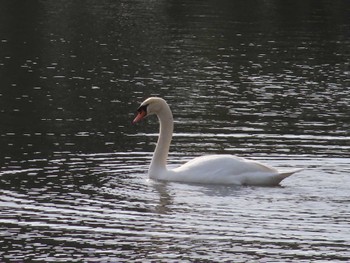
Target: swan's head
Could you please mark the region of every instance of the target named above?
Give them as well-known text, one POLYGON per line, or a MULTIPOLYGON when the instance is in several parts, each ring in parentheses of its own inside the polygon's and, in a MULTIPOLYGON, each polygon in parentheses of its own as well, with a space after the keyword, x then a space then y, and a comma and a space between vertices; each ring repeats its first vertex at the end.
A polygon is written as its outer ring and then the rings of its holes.
POLYGON ((137 115, 133 121, 132 123, 135 123, 140 121, 146 117, 151 115, 154 114, 158 114, 164 107, 168 107, 166 102, 164 99, 157 97, 150 97, 141 103, 141 104, 137 110, 137 115))

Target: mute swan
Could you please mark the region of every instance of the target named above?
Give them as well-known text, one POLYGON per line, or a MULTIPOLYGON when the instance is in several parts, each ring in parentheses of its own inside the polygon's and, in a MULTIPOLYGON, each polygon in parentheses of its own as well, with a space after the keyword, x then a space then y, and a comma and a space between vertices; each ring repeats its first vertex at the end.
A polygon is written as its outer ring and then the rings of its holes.
POLYGON ((167 169, 166 164, 173 131, 173 117, 169 106, 164 99, 156 97, 150 97, 143 102, 137 110, 138 113, 132 123, 136 123, 150 115, 156 114, 160 123, 160 133, 149 169, 148 174, 150 178, 160 180, 173 181, 191 183, 216 184, 251 185, 268 186, 273 186, 278 185, 281 181, 299 170, 284 172, 280 172, 276 169, 252 160, 249 160, 231 155, 211 155, 198 157, 175 169, 167 169))

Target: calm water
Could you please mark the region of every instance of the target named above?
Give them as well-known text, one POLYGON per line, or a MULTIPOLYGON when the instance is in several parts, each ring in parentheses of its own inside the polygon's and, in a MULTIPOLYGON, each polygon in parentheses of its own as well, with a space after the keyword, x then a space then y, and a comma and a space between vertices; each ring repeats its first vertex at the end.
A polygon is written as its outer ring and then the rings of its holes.
POLYGON ((140 1, 25 1, 14 0, 0 2, 0 261, 82 262, 176 262, 180 261, 223 262, 348 262, 350 258, 350 40, 350 1, 140 1), (168 164, 173 167, 196 156, 209 153, 228 153, 255 159, 279 168, 304 168, 303 172, 284 180, 279 188, 192 185, 147 180, 147 170, 157 138, 158 125, 155 117, 134 126, 130 124, 141 100, 152 95, 163 96, 172 107, 175 120, 175 132, 168 164))

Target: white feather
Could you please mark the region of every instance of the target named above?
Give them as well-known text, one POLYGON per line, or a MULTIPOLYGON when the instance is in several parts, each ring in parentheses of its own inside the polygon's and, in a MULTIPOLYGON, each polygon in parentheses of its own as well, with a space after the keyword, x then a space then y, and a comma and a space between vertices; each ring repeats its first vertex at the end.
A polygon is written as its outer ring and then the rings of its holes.
POLYGON ((175 169, 167 169, 166 164, 173 131, 173 119, 171 111, 167 103, 162 98, 152 97, 147 99, 142 103, 140 108, 146 108, 147 112, 139 113, 134 122, 141 120, 146 115, 157 114, 160 124, 160 133, 157 144, 148 173, 150 178, 159 180, 172 181, 191 183, 216 184, 252 185, 271 186, 278 185, 281 181, 299 170, 280 172, 276 169, 255 161, 242 158, 231 155, 210 155, 198 157, 175 169))

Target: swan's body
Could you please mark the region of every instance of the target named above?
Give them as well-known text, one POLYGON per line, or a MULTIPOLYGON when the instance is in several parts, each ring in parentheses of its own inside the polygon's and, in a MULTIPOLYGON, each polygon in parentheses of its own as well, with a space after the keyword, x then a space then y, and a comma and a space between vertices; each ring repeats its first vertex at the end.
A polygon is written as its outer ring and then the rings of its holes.
POLYGON ((132 123, 135 123, 152 114, 156 114, 160 123, 160 133, 157 144, 148 173, 150 178, 159 180, 185 182, 190 183, 219 184, 250 185, 272 186, 277 185, 284 179, 299 170, 284 172, 280 172, 274 168, 265 165, 255 161, 249 160, 231 155, 211 155, 194 158, 194 159, 175 169, 167 169, 166 164, 173 131, 173 118, 171 110, 165 100, 156 97, 152 97, 145 100, 138 109, 138 114, 132 123))

